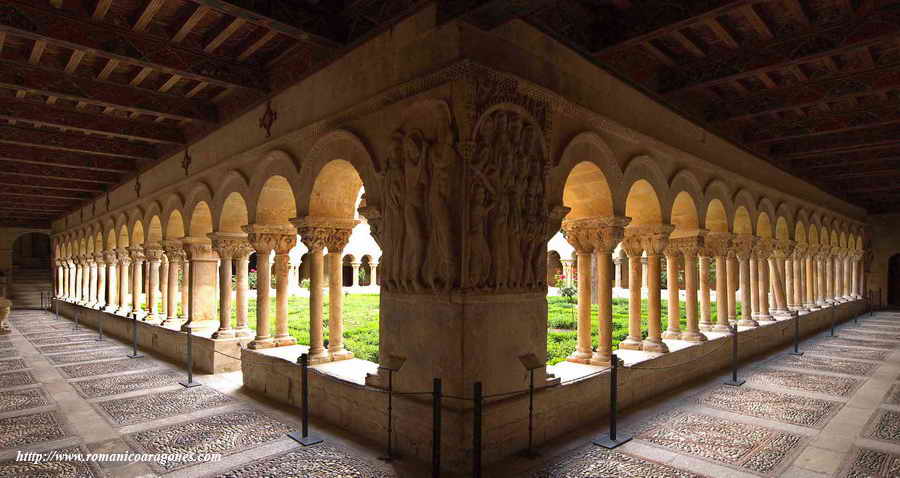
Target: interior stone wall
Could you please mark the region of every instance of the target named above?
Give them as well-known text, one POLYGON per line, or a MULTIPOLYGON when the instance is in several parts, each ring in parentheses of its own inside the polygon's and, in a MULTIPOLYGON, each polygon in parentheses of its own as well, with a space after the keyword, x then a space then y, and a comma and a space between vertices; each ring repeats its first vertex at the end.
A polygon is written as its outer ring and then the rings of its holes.
POLYGON ((869 217, 869 229, 866 262, 866 286, 868 291, 876 297, 880 294, 879 304, 886 304, 888 299, 888 262, 891 256, 900 253, 900 213, 875 215, 869 217))

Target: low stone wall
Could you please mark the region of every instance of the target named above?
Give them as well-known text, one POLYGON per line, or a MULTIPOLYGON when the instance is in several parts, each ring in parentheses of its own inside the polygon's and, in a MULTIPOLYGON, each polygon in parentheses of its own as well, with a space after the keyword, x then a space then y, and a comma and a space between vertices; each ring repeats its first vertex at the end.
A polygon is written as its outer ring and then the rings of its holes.
MULTIPOLYGON (((725 336, 682 349, 620 370, 619 389, 620 408, 632 407, 691 381, 714 374, 731 365, 731 337, 725 336)), ((310 415, 380 443, 386 443, 387 395, 382 390, 335 378, 310 367, 310 415)), ((608 415, 609 380, 608 371, 599 375, 544 389, 535 394, 534 444, 539 445, 608 415)), ((483 414, 483 464, 494 463, 527 447, 528 395, 487 399, 483 414)), ((242 371, 245 386, 280 402, 296 406, 300 404, 300 367, 292 361, 243 349, 242 371)), ((432 424, 431 397, 394 397, 394 447, 404 456, 430 463, 432 424)), ((444 399, 442 442, 442 462, 448 470, 464 471, 470 469, 472 420, 471 401, 444 399)), ((794 320, 782 320, 739 332, 739 358, 744 360, 790 343, 793 339, 794 320)), ((864 301, 853 301, 803 315, 799 318, 801 336, 809 336, 830 327, 833 315, 838 324, 866 311, 864 301)), ((484 383, 484 395, 491 395, 491 384, 484 383)))
MULTIPOLYGON (((240 370, 241 345, 251 340, 250 338, 217 340, 194 335, 192 347, 194 370, 200 373, 220 373, 240 370)), ((180 363, 185 362, 187 347, 187 335, 179 331, 169 329, 161 326, 138 321, 137 326, 138 347, 143 351, 149 351, 180 363)), ((77 311, 81 311, 80 324, 97 330, 98 324, 102 319, 104 335, 119 338, 130 344, 132 340, 133 319, 63 301, 59 301, 59 314, 73 321, 77 311)), ((55 313, 55 302, 51 311, 55 313)))

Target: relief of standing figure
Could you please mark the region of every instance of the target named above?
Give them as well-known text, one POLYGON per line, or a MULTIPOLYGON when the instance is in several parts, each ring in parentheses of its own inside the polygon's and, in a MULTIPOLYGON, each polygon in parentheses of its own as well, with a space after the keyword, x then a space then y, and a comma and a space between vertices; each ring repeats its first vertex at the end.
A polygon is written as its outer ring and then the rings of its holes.
POLYGON ((420 274, 424 257, 424 245, 427 240, 423 226, 424 210, 426 204, 427 176, 423 173, 426 165, 429 152, 429 146, 421 130, 413 130, 404 137, 405 168, 404 175, 405 199, 403 213, 405 228, 403 252, 405 256, 402 261, 403 271, 402 278, 411 290, 419 292, 422 284, 420 274))
POLYGON ((448 205, 450 197, 450 176, 456 153, 450 144, 440 144, 431 148, 430 161, 431 187, 428 193, 429 217, 431 223, 427 254, 423 275, 426 283, 433 291, 447 290, 451 287, 454 269, 453 253, 451 243, 450 211, 448 205))

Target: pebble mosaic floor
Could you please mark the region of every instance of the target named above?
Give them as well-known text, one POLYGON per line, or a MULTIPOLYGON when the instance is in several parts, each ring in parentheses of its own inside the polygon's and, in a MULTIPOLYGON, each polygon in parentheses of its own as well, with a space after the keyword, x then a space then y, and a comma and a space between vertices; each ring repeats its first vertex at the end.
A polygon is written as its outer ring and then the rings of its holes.
MULTIPOLYGON (((327 478, 397 478, 430 476, 422 467, 405 468, 374 460, 381 450, 335 437, 308 449, 297 446, 284 435, 299 428, 295 412, 259 401, 206 375, 207 386, 186 389, 177 384, 186 377, 178 367, 150 356, 127 360, 130 349, 112 339, 97 343, 95 333, 72 330, 70 323, 39 312, 13 313, 13 335, 0 337, 0 362, 0 476, 98 478, 102 477, 257 478, 280 476, 327 478), (74 452, 123 451, 158 454, 186 451, 222 453, 221 462, 189 463, 174 461, 105 463, 58 461, 39 464, 14 461, 15 450, 74 452)), ((748 382, 741 387, 723 386, 721 380, 698 384, 624 415, 620 429, 635 438, 613 452, 588 444, 584 437, 570 440, 556 452, 543 452, 539 460, 516 459, 487 469, 485 477, 576 478, 619 477, 649 478, 750 477, 900 477, 900 349, 900 319, 877 314, 860 320, 859 333, 851 333, 852 323, 841 325, 835 338, 822 334, 802 343, 803 357, 776 353, 744 366, 740 373, 748 382)))

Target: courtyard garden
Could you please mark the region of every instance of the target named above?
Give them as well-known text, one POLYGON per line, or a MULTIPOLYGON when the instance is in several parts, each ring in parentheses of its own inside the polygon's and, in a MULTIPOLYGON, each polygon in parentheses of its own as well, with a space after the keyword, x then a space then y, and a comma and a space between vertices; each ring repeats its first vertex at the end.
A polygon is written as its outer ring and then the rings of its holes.
MULTIPOLYGON (((379 320, 379 294, 351 294, 344 297, 343 306, 345 347, 358 358, 378 362, 379 320)), ((576 304, 565 297, 549 296, 548 301, 548 311, 547 364, 555 364, 564 360, 575 349, 577 334, 576 330, 577 316, 576 304)), ((295 296, 289 298, 289 317, 288 326, 291 334, 300 344, 309 345, 309 301, 307 297, 295 296)), ((628 299, 613 299, 613 349, 628 335, 628 299)), ((248 319, 250 327, 256 329, 256 299, 250 299, 248 319)), ((324 322, 325 343, 328 344, 329 296, 325 293, 324 322)), ((592 331, 593 343, 597 342, 597 305, 592 307, 592 331)), ((666 329, 668 320, 667 301, 663 298, 661 307, 662 319, 662 330, 666 329)), ((642 301, 642 330, 646 331, 647 299, 642 301)), ((681 306, 681 328, 686 328, 684 302, 681 306)), ((275 302, 274 297, 271 301, 272 320, 271 329, 274 333, 274 320, 275 302)), ((711 303, 712 315, 716 315, 716 303, 711 303)))

